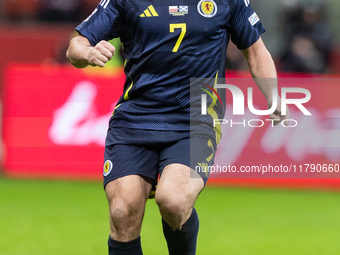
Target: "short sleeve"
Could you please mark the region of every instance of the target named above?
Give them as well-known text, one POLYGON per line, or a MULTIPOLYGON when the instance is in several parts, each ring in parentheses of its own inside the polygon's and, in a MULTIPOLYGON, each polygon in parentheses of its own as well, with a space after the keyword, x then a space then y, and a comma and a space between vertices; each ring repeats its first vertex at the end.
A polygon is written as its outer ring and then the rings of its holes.
POLYGON ((249 0, 236 0, 237 4, 236 5, 235 12, 230 22, 230 29, 231 39, 234 44, 241 50, 245 49, 249 47, 253 44, 260 38, 261 34, 265 32, 265 29, 262 24, 258 16, 249 3, 249 0))
POLYGON ((102 40, 107 40, 107 41, 120 36, 124 28, 124 22, 122 0, 101 0, 97 7, 88 18, 84 20, 81 24, 77 26, 75 30, 88 39, 93 46, 102 40))

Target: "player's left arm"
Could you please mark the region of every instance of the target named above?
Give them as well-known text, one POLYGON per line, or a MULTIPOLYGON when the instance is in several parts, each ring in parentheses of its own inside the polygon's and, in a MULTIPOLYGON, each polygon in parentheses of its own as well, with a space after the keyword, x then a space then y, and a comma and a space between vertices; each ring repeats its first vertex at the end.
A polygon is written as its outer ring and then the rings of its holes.
MULTIPOLYGON (((255 43, 248 48, 242 51, 242 52, 247 60, 250 72, 256 83, 259 88, 267 100, 268 108, 272 107, 273 99, 273 88, 277 88, 277 74, 274 62, 269 52, 260 37, 255 43)), ((286 115, 281 115, 281 100, 278 95, 278 103, 275 112, 270 115, 271 120, 277 119, 279 121, 274 121, 274 125, 278 124, 282 121, 289 118, 288 106, 286 115)), ((287 125, 287 122, 284 123, 287 125)))

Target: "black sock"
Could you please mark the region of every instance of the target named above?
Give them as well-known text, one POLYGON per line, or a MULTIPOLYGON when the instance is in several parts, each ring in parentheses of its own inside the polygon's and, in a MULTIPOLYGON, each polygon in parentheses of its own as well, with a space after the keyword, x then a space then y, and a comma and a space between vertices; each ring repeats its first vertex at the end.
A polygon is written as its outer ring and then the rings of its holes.
POLYGON ((195 209, 194 208, 191 215, 189 218, 180 229, 172 230, 169 225, 162 219, 163 231, 165 237, 168 245, 169 255, 192 255, 196 254, 196 249, 198 232, 199 228, 199 219, 195 209))
POLYGON ((143 253, 142 251, 140 237, 137 238, 131 241, 125 242, 116 241, 110 237, 109 236, 108 245, 109 251, 109 255, 142 255, 143 253))

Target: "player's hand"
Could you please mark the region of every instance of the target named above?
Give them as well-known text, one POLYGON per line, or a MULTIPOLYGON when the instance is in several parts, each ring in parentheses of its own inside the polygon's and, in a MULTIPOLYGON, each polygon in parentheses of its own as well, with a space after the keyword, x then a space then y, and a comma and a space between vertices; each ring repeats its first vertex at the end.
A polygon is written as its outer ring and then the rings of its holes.
POLYGON ((115 47, 110 43, 106 41, 102 40, 93 47, 90 47, 88 51, 85 53, 85 57, 89 64, 89 65, 94 66, 104 67, 107 62, 112 59, 112 58, 115 54, 115 47))
MULTIPOLYGON (((289 116, 289 110, 287 105, 286 108, 286 115, 282 115, 281 110, 281 100, 278 96, 278 99, 277 106, 275 110, 271 115, 270 113, 270 119, 273 120, 272 122, 275 126, 284 121, 284 125, 288 126, 289 120, 288 122, 289 116)), ((268 104, 269 110, 271 108, 272 102, 271 100, 268 100, 268 104)))

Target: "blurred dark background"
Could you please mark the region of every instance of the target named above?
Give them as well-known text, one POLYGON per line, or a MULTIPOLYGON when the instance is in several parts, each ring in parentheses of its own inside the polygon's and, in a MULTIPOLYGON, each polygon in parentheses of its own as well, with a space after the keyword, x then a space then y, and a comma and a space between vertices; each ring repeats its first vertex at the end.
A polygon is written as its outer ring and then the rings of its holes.
MULTIPOLYGON (((280 0, 276 1, 266 0, 252 0, 251 4, 260 17, 267 30, 263 38, 274 58, 279 71, 310 73, 339 73, 340 67, 340 52, 339 48, 340 26, 339 18, 340 8, 340 1, 336 0, 280 0)), ((25 59, 23 56, 22 61, 38 60, 66 63, 64 52, 74 27, 88 16, 98 4, 100 0, 0 0, 0 37, 6 27, 13 33, 25 34, 31 28, 33 32, 39 27, 44 37, 52 36, 57 31, 65 30, 65 34, 57 36, 61 42, 57 43, 47 56, 42 55, 37 60, 36 57, 25 59), (63 36, 68 32, 70 36, 63 36)), ((247 66, 241 53, 231 44, 226 59, 227 69, 240 70, 246 70, 247 66)), ((38 36, 34 33, 27 33, 27 37, 38 36)), ((113 43, 119 46, 119 40, 113 43)), ((119 64, 121 60, 117 59, 119 64)))

